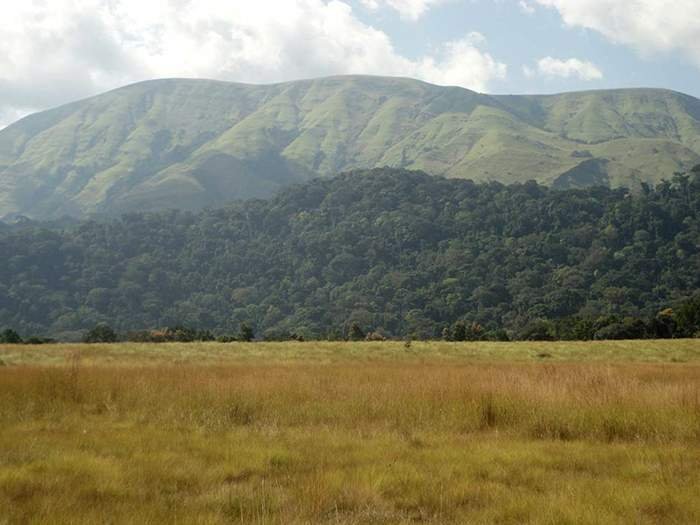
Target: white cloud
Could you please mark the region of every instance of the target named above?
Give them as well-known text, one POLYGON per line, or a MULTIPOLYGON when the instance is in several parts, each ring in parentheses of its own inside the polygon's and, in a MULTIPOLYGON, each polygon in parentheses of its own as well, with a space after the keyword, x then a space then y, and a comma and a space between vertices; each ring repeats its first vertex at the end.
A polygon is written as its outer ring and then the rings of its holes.
MULTIPOLYGON (((599 68, 591 62, 573 58, 563 60, 550 57, 544 57, 537 62, 537 72, 543 76, 552 77, 569 78, 576 77, 585 81, 599 80, 603 78, 603 74, 599 68)), ((524 66, 523 70, 526 76, 531 77, 536 73, 531 68, 524 66)))
MULTIPOLYGON (((348 4, 339 0, 236 0, 50 0, 28 0, 3 5, 0 29, 0 125, 21 111, 38 110, 142 79, 161 77, 199 77, 248 82, 271 82, 336 74, 354 73, 409 76, 440 84, 452 84, 484 91, 491 80, 505 77, 506 67, 479 48, 484 38, 476 33, 445 45, 439 52, 414 59, 407 58, 396 51, 388 35, 358 20, 348 4)), ((421 13, 432 1, 391 1, 408 9, 407 13, 421 13)))
POLYGON ((412 20, 417 20, 428 11, 432 7, 450 0, 361 0, 363 5, 371 9, 377 9, 385 6, 393 9, 400 13, 401 17, 412 20))
POLYGON ((613 42, 630 46, 645 54, 680 50, 692 58, 700 66, 700 1, 694 0, 535 0, 541 5, 557 9, 568 26, 585 28, 597 31, 613 42))
POLYGON ((535 13, 535 7, 527 0, 519 0, 518 4, 521 11, 529 15, 531 15, 535 13))
POLYGON ((425 80, 430 79, 435 83, 442 85, 450 85, 466 87, 480 91, 484 91, 489 82, 494 79, 505 79, 507 72, 507 66, 494 60, 489 54, 484 53, 474 45, 474 32, 463 39, 447 43, 444 47, 443 52, 438 60, 432 57, 426 57, 416 64, 414 70, 414 76, 425 80))

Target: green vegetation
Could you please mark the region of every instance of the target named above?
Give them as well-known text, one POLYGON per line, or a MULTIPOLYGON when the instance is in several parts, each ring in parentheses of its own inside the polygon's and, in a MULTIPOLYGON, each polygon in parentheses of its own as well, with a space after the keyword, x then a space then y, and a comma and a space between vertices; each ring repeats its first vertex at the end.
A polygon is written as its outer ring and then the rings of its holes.
POLYGON ((209 343, 0 346, 0 487, 0 523, 103 523, 107 522, 291 524, 472 523, 698 523, 700 515, 697 487, 700 483, 700 407, 697 392, 700 376, 700 340, 564 343, 413 343, 408 349, 401 343, 209 343), (688 363, 668 362, 672 357, 683 358, 688 363))
POLYGON ((509 183, 533 180, 564 189, 598 184, 636 188, 642 183, 658 184, 662 175, 683 171, 700 162, 700 100, 671 91, 642 89, 572 93, 550 96, 489 96, 454 87, 440 87, 409 79, 349 76, 262 86, 198 80, 160 80, 137 84, 23 119, 0 133, 0 216, 23 214, 37 219, 170 208, 195 209, 224 204, 232 199, 267 196, 279 188, 317 176, 330 176, 342 171, 388 166, 423 170, 432 175, 509 183))
POLYGON ((56 343, 53 339, 44 337, 30 336, 26 338, 22 338, 17 332, 11 329, 4 329, 0 334, 0 344, 11 344, 15 345, 20 344, 35 345, 56 343))
POLYGON ((700 132, 700 101, 677 93, 655 90, 619 90, 549 96, 490 96, 403 79, 344 77, 262 86, 183 80, 145 82, 29 117, 0 132, 0 214, 14 218, 0 226, 0 523, 257 523, 261 524, 480 523, 700 523, 700 172, 700 132), (267 196, 283 187, 276 197, 196 211, 241 197, 267 196), (342 169, 390 166, 329 177, 342 169))
POLYGON ((105 324, 99 324, 88 332, 85 336, 84 342, 89 343, 113 343, 118 341, 118 337, 112 328, 105 324))
POLYGON ((327 339, 396 338, 469 340, 693 337, 700 328, 700 174, 680 175, 636 195, 600 187, 556 192, 533 182, 508 186, 434 177, 419 173, 386 169, 353 173, 294 187, 267 201, 255 200, 197 214, 173 211, 154 214, 131 214, 114 221, 83 223, 60 230, 29 223, 0 230, 0 282, 0 327, 12 328, 21 335, 32 334, 79 341, 87 331, 104 322, 121 334, 142 330, 159 330, 129 337, 136 341, 189 341, 231 336, 264 339, 327 339))
POLYGON ((700 365, 700 339, 676 339, 675 340, 530 342, 478 342, 414 341, 407 347, 404 342, 396 341, 330 342, 326 341, 288 342, 227 343, 209 342, 179 343, 127 343, 105 344, 60 343, 37 346, 17 345, 0 345, 0 357, 7 366, 23 367, 65 366, 67 357, 79 353, 81 364, 102 368, 116 366, 138 367, 197 366, 214 367, 256 363, 274 366, 292 364, 317 365, 350 363, 365 364, 389 362, 394 363, 428 363, 461 365, 472 363, 589 363, 593 364, 631 363, 660 364, 679 363, 700 365))
POLYGON ((23 341, 21 337, 14 330, 10 329, 4 329, 0 334, 0 344, 21 344, 23 341))

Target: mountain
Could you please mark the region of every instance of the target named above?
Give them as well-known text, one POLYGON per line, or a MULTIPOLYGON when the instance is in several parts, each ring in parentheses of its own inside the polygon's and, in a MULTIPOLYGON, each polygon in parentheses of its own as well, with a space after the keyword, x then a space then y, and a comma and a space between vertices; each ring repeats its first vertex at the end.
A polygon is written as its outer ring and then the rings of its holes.
POLYGON ((432 175, 487 181, 516 182, 531 179, 560 188, 581 187, 596 184, 638 187, 641 182, 652 182, 700 162, 700 100, 672 91, 644 89, 586 92, 546 96, 490 96, 455 87, 439 87, 411 79, 351 76, 268 85, 249 85, 203 80, 156 80, 137 84, 27 117, 0 131, 0 216, 25 215, 35 219, 168 208, 195 209, 222 204, 235 198, 264 197, 289 184, 352 169, 388 166, 423 170, 432 175))
MULTIPOLYGON (((625 318, 654 319, 659 311, 682 304, 700 291, 700 171, 631 195, 628 190, 599 187, 559 191, 531 182, 520 184, 479 183, 387 168, 314 180, 282 190, 276 197, 266 200, 254 199, 196 213, 176 210, 126 214, 116 219, 92 220, 63 228, 29 222, 0 232, 0 279, 0 329, 12 328, 25 335, 48 335, 67 340, 103 321, 121 332, 180 325, 222 333, 236 333, 241 322, 249 323, 258 335, 274 338, 296 333, 306 338, 341 337, 353 323, 397 337, 439 337, 446 325, 477 323, 494 336, 502 329, 516 335, 543 319, 562 321, 577 318, 577 338, 587 338, 609 324, 630 324, 616 336, 637 337, 640 327, 625 318)), ((686 336, 700 329, 700 308, 693 328, 686 336)))

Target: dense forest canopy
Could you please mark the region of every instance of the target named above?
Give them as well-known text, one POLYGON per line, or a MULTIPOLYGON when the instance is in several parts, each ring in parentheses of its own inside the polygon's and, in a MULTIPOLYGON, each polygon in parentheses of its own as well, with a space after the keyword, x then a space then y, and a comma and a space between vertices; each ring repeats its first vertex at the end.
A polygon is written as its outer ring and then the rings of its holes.
POLYGON ((679 174, 653 188, 645 186, 640 194, 603 187, 558 191, 531 182, 509 185, 432 177, 420 172, 381 169, 350 173, 289 188, 273 199, 249 201, 198 213, 178 211, 127 214, 116 220, 84 222, 63 227, 30 222, 0 227, 0 323, 21 333, 71 339, 100 323, 107 323, 120 332, 183 325, 219 334, 236 333, 244 322, 260 337, 274 338, 294 334, 308 338, 347 337, 352 327, 396 337, 441 337, 446 326, 510 336, 524 333, 550 321, 613 319, 622 324, 625 317, 651 319, 692 299, 700 287, 700 173, 679 174))

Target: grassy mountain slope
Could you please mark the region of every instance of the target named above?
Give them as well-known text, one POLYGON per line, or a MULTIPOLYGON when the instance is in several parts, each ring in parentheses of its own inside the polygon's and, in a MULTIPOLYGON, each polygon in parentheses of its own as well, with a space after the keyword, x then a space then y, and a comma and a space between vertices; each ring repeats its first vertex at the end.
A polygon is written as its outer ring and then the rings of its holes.
POLYGON ((258 86, 202 80, 158 80, 133 85, 25 118, 0 132, 0 217, 17 213, 39 218, 173 207, 193 209, 220 204, 232 199, 264 196, 291 183, 354 168, 389 166, 425 170, 433 175, 509 182, 531 179, 561 187, 586 185, 591 180, 617 186, 650 182, 700 162, 700 100, 665 90, 628 90, 587 92, 548 96, 489 96, 454 87, 440 87, 409 79, 352 76, 258 86))

